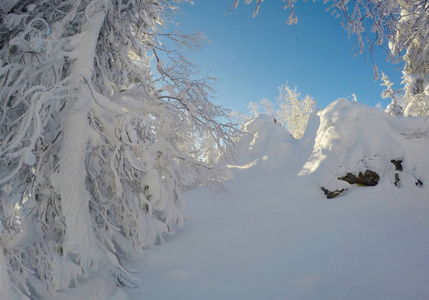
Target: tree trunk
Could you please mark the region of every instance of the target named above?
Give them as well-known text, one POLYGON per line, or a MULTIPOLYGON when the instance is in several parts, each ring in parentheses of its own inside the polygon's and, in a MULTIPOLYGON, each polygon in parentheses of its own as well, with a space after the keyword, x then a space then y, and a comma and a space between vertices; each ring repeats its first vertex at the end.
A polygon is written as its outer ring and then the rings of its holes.
POLYGON ((85 181, 87 174, 85 161, 87 153, 89 124, 88 117, 91 101, 94 101, 90 88, 91 77, 93 72, 95 52, 98 37, 106 14, 105 1, 95 0, 88 5, 86 15, 90 20, 84 19, 81 33, 71 39, 71 44, 74 48, 71 58, 72 59, 70 76, 76 77, 72 81, 73 89, 77 96, 68 98, 65 109, 65 116, 62 129, 63 135, 60 156, 60 169, 61 186, 60 190, 62 211, 65 218, 66 230, 65 249, 82 267, 96 262, 96 251, 95 238, 89 211, 89 201, 91 196, 87 190, 85 181))

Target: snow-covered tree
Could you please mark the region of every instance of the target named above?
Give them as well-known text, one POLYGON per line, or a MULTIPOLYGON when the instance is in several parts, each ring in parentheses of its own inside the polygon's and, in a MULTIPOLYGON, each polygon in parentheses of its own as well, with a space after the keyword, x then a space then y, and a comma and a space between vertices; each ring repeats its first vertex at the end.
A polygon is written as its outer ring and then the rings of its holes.
MULTIPOLYGON (((404 102, 403 111, 404 115, 429 115, 429 84, 428 80, 429 74, 429 13, 429 2, 420 0, 358 0, 354 1, 342 0, 329 0, 325 2, 327 6, 326 10, 336 17, 341 19, 341 24, 346 30, 349 37, 353 34, 356 38, 356 52, 361 53, 366 49, 370 50, 372 60, 372 52, 375 45, 385 49, 389 60, 396 62, 404 62, 403 77, 403 98, 404 102)), ((290 9, 288 24, 297 23, 298 18, 294 9, 297 0, 283 0, 285 9, 290 9)), ((254 15, 257 14, 263 1, 257 0, 254 15)), ((241 0, 235 0, 232 9, 236 9, 241 0)), ((378 78, 378 71, 374 63, 375 78, 378 78)), ((249 4, 253 2, 252 0, 244 0, 244 3, 249 4)), ((398 107, 393 99, 392 106, 398 107)))
POLYGON ((180 0, 10 0, 0 2, 0 273, 0 299, 44 299, 61 289, 77 285, 80 278, 85 278, 102 264, 120 284, 126 273, 118 259, 119 254, 128 255, 149 244, 161 242, 162 236, 174 231, 174 224, 183 224, 181 188, 196 181, 218 183, 217 176, 223 175, 214 169, 212 161, 205 159, 208 151, 231 156, 232 139, 237 132, 234 124, 218 121, 229 119, 226 110, 210 103, 210 78, 196 80, 195 69, 177 50, 181 46, 192 46, 199 42, 199 35, 185 35, 178 32, 162 33, 162 23, 169 19, 180 0), (175 42, 178 48, 167 49, 163 39, 175 42), (211 142, 204 142, 208 136, 211 142))
POLYGON ((389 45, 393 54, 397 56, 402 56, 405 63, 403 72, 404 94, 405 105, 404 110, 404 115, 429 115, 429 84, 428 80, 429 72, 429 9, 429 2, 418 0, 396 0, 399 7, 399 13, 397 25, 394 32, 393 38, 389 39, 389 45))
POLYGON ((247 106, 247 107, 250 111, 250 115, 256 117, 259 115, 259 104, 256 102, 250 102, 247 106))
POLYGON ((314 108, 316 101, 311 97, 307 95, 302 99, 300 94, 297 90, 297 88, 292 89, 286 83, 279 88, 279 95, 274 103, 265 98, 260 101, 260 106, 256 103, 249 103, 248 108, 252 109, 251 115, 257 117, 259 113, 258 110, 263 108, 263 113, 271 116, 276 123, 286 127, 295 138, 300 139, 304 134, 310 115, 314 108))
POLYGON ((402 116, 403 114, 403 107, 405 104, 403 98, 402 91, 397 89, 393 89, 393 84, 390 80, 386 74, 382 73, 382 79, 383 83, 381 85, 385 86, 386 88, 382 93, 382 98, 388 98, 392 99, 391 103, 389 104, 385 110, 385 112, 393 116, 402 116))
POLYGON ((268 100, 270 99, 264 98, 260 101, 262 107, 264 110, 264 112, 262 113, 269 115, 274 115, 274 107, 273 103, 272 103, 268 100))
POLYGON ((300 93, 295 89, 291 89, 288 85, 284 85, 279 88, 279 95, 277 99, 276 99, 280 109, 277 116, 278 120, 284 124, 286 123, 288 129, 295 138, 300 138, 304 135, 307 124, 311 113, 314 108, 316 101, 311 97, 307 95, 302 99, 300 99, 300 93))

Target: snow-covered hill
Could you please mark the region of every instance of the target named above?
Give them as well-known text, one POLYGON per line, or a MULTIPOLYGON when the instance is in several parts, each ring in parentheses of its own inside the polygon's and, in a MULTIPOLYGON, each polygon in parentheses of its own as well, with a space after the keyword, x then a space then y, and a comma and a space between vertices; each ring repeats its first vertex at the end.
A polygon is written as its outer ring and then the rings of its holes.
MULTIPOLYGON (((103 288, 103 279, 95 282, 82 284, 80 290, 94 299, 209 300, 213 299, 334 300, 356 299, 429 300, 429 159, 427 155, 429 122, 424 118, 395 119, 367 106, 341 99, 311 117, 305 136, 300 140, 294 140, 285 129, 273 123, 269 117, 262 116, 244 125, 245 135, 240 143, 240 153, 235 162, 228 165, 231 173, 226 192, 222 197, 215 197, 202 187, 185 193, 186 213, 189 218, 184 227, 162 245, 149 248, 139 257, 126 263, 126 269, 135 270, 140 288, 117 290, 103 288), (375 171, 381 177, 377 185, 364 187, 337 179, 347 173, 358 173, 366 170, 375 171), (321 187, 344 190, 338 197, 327 199, 321 187)), ((77 290, 66 292, 71 298, 77 290)))

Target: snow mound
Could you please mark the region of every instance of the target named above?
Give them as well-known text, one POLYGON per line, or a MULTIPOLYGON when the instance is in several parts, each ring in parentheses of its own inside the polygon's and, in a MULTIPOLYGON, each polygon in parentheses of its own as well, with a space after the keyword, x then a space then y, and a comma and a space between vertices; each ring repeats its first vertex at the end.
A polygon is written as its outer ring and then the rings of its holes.
POLYGON ((239 143, 239 156, 237 163, 243 166, 253 166, 257 164, 275 168, 286 162, 287 158, 293 153, 295 141, 289 131, 282 126, 276 124, 271 116, 262 114, 257 117, 250 120, 244 124, 242 129, 244 134, 239 143))
POLYGON ((418 117, 396 118, 363 104, 349 101, 345 99, 339 99, 318 113, 320 117, 320 125, 318 129, 314 144, 313 152, 301 171, 300 175, 315 174, 319 180, 320 185, 331 191, 349 188, 350 184, 337 178, 344 176, 348 173, 356 174, 370 170, 377 173, 380 177, 380 184, 394 184, 400 187, 415 188, 429 185, 429 179, 427 171, 429 167, 429 160, 427 154, 429 147, 429 119, 424 117, 418 117))

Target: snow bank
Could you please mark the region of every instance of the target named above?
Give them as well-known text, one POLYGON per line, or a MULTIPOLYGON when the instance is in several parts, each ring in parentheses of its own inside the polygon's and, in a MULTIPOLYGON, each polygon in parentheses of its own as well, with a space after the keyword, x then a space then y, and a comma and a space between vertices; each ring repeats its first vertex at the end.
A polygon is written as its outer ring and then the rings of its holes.
POLYGON ((399 179, 396 186, 406 188, 427 187, 429 183, 428 168, 429 170, 429 160, 427 154, 429 143, 428 133, 429 129, 429 118, 419 117, 395 118, 378 110, 357 102, 350 102, 345 99, 339 99, 331 104, 324 110, 319 112, 320 122, 312 154, 300 173, 300 175, 314 174, 318 178, 320 185, 332 191, 350 188, 350 184, 337 178, 350 173, 356 174, 370 170, 376 172, 380 177, 380 184, 394 184, 399 179), (398 162, 402 165, 402 169, 395 166, 392 160, 398 162))
POLYGON ((237 165, 230 165, 229 168, 246 169, 256 166, 268 166, 270 171, 280 170, 290 176, 299 174, 300 176, 309 175, 306 180, 312 179, 319 187, 323 187, 330 191, 350 189, 350 183, 343 180, 337 179, 350 174, 363 174, 368 170, 374 172, 380 177, 378 184, 410 189, 429 187, 429 159, 426 152, 429 147, 429 119, 425 117, 409 117, 403 118, 393 117, 367 105, 355 102, 350 102, 346 99, 340 99, 330 104, 326 109, 313 113, 310 117, 307 129, 302 139, 296 141, 285 128, 274 123, 272 117, 265 115, 261 115, 245 123, 243 127, 244 135, 239 145, 240 152, 237 161, 237 165))
MULTIPOLYGON (((237 161, 238 164, 249 166, 253 166, 258 164, 267 165, 274 169, 282 165, 293 151, 293 146, 295 142, 291 134, 284 127, 274 123, 273 117, 263 114, 250 120, 244 124, 242 129, 244 133, 239 144, 239 157, 237 161)), ((239 166, 230 166, 234 168, 239 166)))
POLYGON ((237 159, 236 176, 229 181, 226 197, 214 199, 202 188, 193 189, 184 195, 187 204, 185 212, 189 219, 185 227, 160 247, 148 247, 137 261, 126 262, 125 269, 145 270, 139 276, 142 282, 141 289, 123 289, 129 299, 173 300, 178 299, 197 300, 242 299, 250 300, 271 299, 318 300, 428 299, 429 257, 429 206, 424 173, 428 160, 424 155, 428 145, 424 120, 420 118, 395 119, 361 104, 339 100, 318 114, 311 115, 305 136, 299 140, 292 139, 286 130, 275 124, 270 117, 262 116, 249 121, 242 127, 247 136, 241 142, 242 152, 237 159), (367 167, 381 173, 381 182, 375 188, 354 188, 338 199, 326 200, 320 188, 329 179, 334 183, 345 173, 363 170, 367 167), (402 159, 403 171, 397 171, 390 159, 402 159), (395 187, 391 177, 396 172, 400 173, 399 189, 395 187), (415 187, 414 175, 424 182, 423 188, 415 187))
POLYGON ((243 126, 244 136, 240 142, 241 151, 234 165, 228 165, 237 172, 230 180, 225 198, 212 199, 205 189, 197 188, 186 192, 186 213, 190 221, 162 246, 149 246, 133 260, 123 259, 125 269, 143 271, 135 274, 139 288, 112 289, 108 277, 101 270, 77 288, 65 291, 56 299, 87 299, 132 300, 143 299, 160 300, 187 299, 191 300, 244 299, 248 300, 271 299, 320 300, 368 299, 427 299, 429 288, 427 284, 429 259, 427 252, 429 248, 429 204, 427 194, 429 161, 425 151, 429 146, 426 118, 394 118, 367 106, 341 99, 316 114, 311 115, 306 134, 299 140, 293 139, 287 130, 273 122, 271 117, 263 115, 248 122, 243 126), (348 188, 349 183, 336 179, 348 172, 362 172, 369 169, 380 174, 380 182, 376 188, 355 188, 340 199, 326 200, 319 187, 348 188), (392 163, 391 159, 402 162, 402 172, 392 163), (423 182, 422 189, 414 184, 417 179, 423 182), (395 173, 401 179, 395 188, 395 173))

